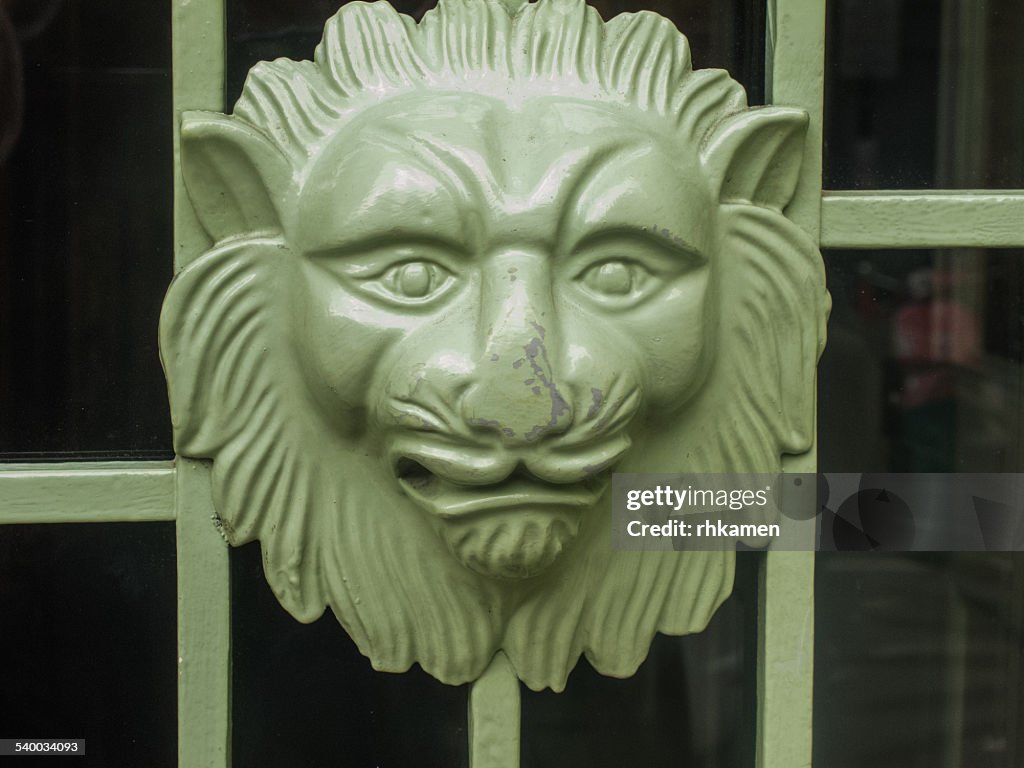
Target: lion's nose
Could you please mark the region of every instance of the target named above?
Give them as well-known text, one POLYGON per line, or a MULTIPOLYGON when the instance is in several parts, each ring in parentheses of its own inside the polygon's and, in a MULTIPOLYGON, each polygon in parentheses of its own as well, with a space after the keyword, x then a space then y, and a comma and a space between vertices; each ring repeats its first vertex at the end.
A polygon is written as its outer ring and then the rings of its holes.
POLYGON ((509 443, 532 443, 548 436, 565 432, 572 423, 573 412, 568 393, 559 379, 560 342, 553 305, 550 271, 546 259, 538 254, 514 252, 499 255, 488 266, 481 289, 480 338, 479 361, 472 384, 465 393, 462 404, 463 415, 467 423, 480 429, 496 431, 509 443))

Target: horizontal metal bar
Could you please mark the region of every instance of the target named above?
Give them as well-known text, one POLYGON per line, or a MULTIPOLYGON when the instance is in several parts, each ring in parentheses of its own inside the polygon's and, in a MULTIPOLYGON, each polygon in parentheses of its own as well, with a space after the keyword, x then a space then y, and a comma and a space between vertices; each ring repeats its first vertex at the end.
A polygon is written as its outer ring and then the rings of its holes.
POLYGON ((1024 247, 1024 190, 988 191, 951 190, 947 191, 827 191, 823 193, 821 243, 822 248, 868 248, 1024 247))
POLYGON ((98 462, 94 463, 30 464, 0 464, 0 524, 25 523, 125 522, 170 521, 175 520, 175 468, 172 462, 98 462))

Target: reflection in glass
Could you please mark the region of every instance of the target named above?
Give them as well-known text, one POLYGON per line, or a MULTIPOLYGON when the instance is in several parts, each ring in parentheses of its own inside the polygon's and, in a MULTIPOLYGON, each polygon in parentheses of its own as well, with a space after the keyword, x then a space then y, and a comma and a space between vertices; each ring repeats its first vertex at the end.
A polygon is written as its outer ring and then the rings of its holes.
POLYGON ((825 186, 830 189, 913 188, 1024 188, 1024 91, 1018 86, 1024 76, 1024 6, 1017 0, 829 0, 827 24, 825 132, 825 186))
POLYGON ((829 325, 829 340, 819 368, 819 467, 826 472, 986 472, 1021 471, 1024 457, 1020 443, 1024 341, 1022 253, 995 249, 886 252, 825 252, 829 285, 835 303, 829 325))
MULTIPOLYGON (((816 560, 814 764, 819 768, 908 767, 1015 768, 1024 764, 1021 649, 1024 645, 1024 555, 1020 553, 862 553, 819 553, 816 560)), ((951 249, 936 251, 825 252, 830 288, 835 302, 819 379, 819 465, 824 472, 1018 472, 1024 459, 1020 446, 1024 312, 1020 251, 951 249)))

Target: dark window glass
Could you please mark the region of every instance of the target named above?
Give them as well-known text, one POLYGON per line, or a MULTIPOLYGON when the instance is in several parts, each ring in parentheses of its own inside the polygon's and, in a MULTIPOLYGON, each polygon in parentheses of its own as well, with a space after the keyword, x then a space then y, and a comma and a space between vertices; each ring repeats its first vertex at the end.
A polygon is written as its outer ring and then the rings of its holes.
POLYGON ((829 325, 829 340, 819 368, 819 468, 831 472, 987 472, 1022 471, 1024 460, 1020 439, 1024 390, 1022 372, 1024 344, 1024 253, 1011 250, 943 250, 935 251, 825 251, 825 258, 834 306, 829 325))
MULTIPOLYGON (((233 673, 232 694, 233 756, 238 764, 256 768, 295 764, 334 765, 342 755, 353 765, 418 765, 454 768, 468 765, 467 707, 469 686, 450 687, 439 683, 417 667, 400 675, 374 672, 330 613, 311 625, 301 625, 285 613, 266 584, 257 544, 231 551, 233 673)), ((685 764, 701 768, 745 768, 753 763, 755 708, 756 576, 760 556, 746 552, 738 557, 736 587, 704 633, 678 638, 656 636, 647 660, 634 677, 623 681, 600 676, 582 659, 571 675, 564 693, 532 692, 522 687, 522 766, 528 768, 554 765, 599 768, 630 764, 655 766, 685 764)))
POLYGON ((0 525, 0 725, 4 738, 85 738, 87 758, 81 762, 67 758, 43 759, 42 764, 102 766, 106 768, 173 768, 176 764, 176 616, 175 533, 173 523, 128 523, 116 524, 0 525))
POLYGON ((171 276, 171 111, 169 7, 165 0, 44 0, 0 3, 0 458, 169 457, 171 441, 167 401, 157 350, 157 319, 162 296, 171 276))
MULTIPOLYGON (((764 1, 757 0, 593 0, 593 4, 605 20, 623 12, 651 10, 670 18, 690 41, 694 66, 700 68, 726 68, 747 90, 750 104, 762 104, 764 97, 764 1)), ((227 0, 228 24, 228 70, 226 104, 233 105, 240 93, 247 72, 257 61, 276 58, 311 59, 325 21, 343 4, 334 0, 227 0)), ((433 0, 393 0, 396 9, 417 19, 436 4, 433 0)))
MULTIPOLYGON (((880 553, 819 553, 816 563, 814 763, 821 768, 959 766, 1007 768, 1022 765, 1021 647, 1024 642, 1024 562, 1020 553, 932 553, 892 554, 880 553)), ((1020 251, 951 249, 935 251, 825 252, 834 307, 829 326, 829 340, 820 369, 819 410, 819 467, 835 472, 1019 472, 1022 458, 1019 444, 1024 340, 1020 251)))
POLYGON ((468 686, 445 686, 416 667, 401 675, 374 672, 368 659, 363 657, 330 611, 312 625, 299 624, 281 608, 265 580, 258 543, 231 551, 233 676, 232 683, 232 747, 234 764, 248 768, 279 768, 283 766, 415 766, 430 768, 466 768, 468 762, 467 708, 468 686))
POLYGON ((818 768, 933 768, 937 766, 970 766, 974 768, 1013 768, 1024 763, 1024 706, 1021 649, 1024 645, 1024 556, 1020 553, 824 553, 817 556, 814 703, 814 765, 818 768))
POLYGON ((625 766, 665 767, 685 765, 691 768, 748 768, 754 764, 756 705, 756 583, 760 554, 745 552, 738 555, 734 594, 721 606, 703 633, 681 637, 656 636, 647 659, 632 678, 619 680, 598 675, 583 658, 571 675, 564 693, 523 691, 522 768, 621 768, 625 766))
POLYGON ((1024 76, 1024 6, 1017 0, 829 0, 827 26, 824 178, 826 188, 1024 188, 1024 91, 1018 86, 1024 76))

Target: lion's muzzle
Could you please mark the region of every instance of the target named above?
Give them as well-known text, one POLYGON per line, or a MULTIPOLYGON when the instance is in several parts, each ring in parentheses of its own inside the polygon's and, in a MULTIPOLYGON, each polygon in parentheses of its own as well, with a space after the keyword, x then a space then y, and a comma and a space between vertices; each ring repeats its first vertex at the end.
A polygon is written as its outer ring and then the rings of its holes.
POLYGON ((583 517, 597 505, 607 489, 612 470, 632 444, 625 429, 640 402, 636 391, 610 388, 617 396, 602 408, 593 408, 569 431, 526 445, 460 420, 454 408, 445 408, 441 399, 432 397, 430 406, 394 399, 390 405, 394 428, 388 436, 388 460, 401 490, 430 516, 452 553, 467 567, 490 577, 522 579, 534 576, 550 566, 578 535, 583 517))

